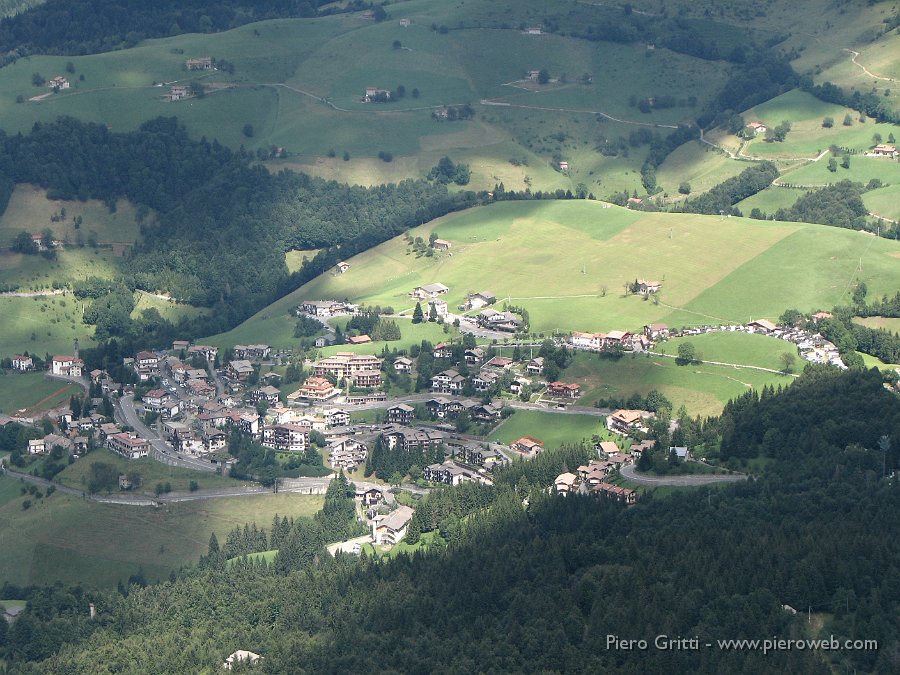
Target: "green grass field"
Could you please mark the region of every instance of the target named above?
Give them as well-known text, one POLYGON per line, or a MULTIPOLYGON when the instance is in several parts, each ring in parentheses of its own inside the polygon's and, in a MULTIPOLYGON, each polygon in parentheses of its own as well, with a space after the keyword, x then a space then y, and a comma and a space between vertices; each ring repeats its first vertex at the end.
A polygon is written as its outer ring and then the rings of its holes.
POLYGON ((352 258, 350 271, 340 276, 323 275, 269 306, 230 333, 213 338, 221 343, 268 341, 293 329, 287 313, 304 299, 340 298, 398 308, 412 306, 407 295, 416 285, 440 281, 451 288, 446 298, 451 307, 460 304, 468 291, 487 290, 529 310, 533 331, 639 329, 646 323, 660 321, 675 325, 695 325, 714 321, 747 322, 752 318, 776 318, 788 307, 814 311, 841 302, 857 278, 857 263, 863 257, 862 278, 875 296, 892 291, 900 282, 897 242, 873 238, 848 230, 824 226, 678 214, 644 214, 588 201, 555 202, 507 202, 448 216, 411 231, 412 236, 427 237, 432 230, 453 243, 452 255, 417 258, 408 252, 405 241, 400 237, 352 258), (658 304, 635 296, 623 297, 623 284, 638 277, 663 280, 658 304))
POLYGON ((51 409, 62 404, 67 404, 73 394, 83 394, 83 389, 78 385, 48 378, 44 373, 36 372, 16 373, 0 374, 0 412, 10 414, 22 410, 34 413, 51 409))
MULTIPOLYGON (((264 560, 269 563, 273 562, 278 552, 279 551, 276 549, 266 551, 252 554, 246 556, 248 560, 255 562, 260 560, 264 560)), ((232 558, 226 561, 226 564, 229 568, 234 566, 237 562, 243 558, 243 556, 232 558)))
POLYGON ((900 220, 900 183, 867 192, 863 196, 863 201, 866 207, 874 214, 897 221, 900 220))
MULTIPOLYGON (((221 543, 233 527, 252 522, 267 529, 276 513, 293 517, 310 516, 321 507, 322 497, 288 494, 239 497, 173 504, 164 509, 100 504, 57 493, 37 501, 29 510, 21 510, 21 500, 15 499, 0 506, 0 583, 7 581, 17 584, 79 583, 89 587, 111 588, 141 570, 149 581, 165 578, 171 570, 197 561, 206 551, 210 535, 215 532, 221 543)), ((10 478, 0 477, 0 485, 17 483, 10 478)))
POLYGON ((734 161, 710 147, 697 141, 685 144, 669 155, 657 171, 657 183, 672 197, 678 197, 678 186, 683 182, 689 182, 692 194, 706 191, 730 177, 737 175, 747 168, 746 163, 734 161))
POLYGON ((208 314, 210 310, 186 304, 171 302, 138 290, 135 294, 135 306, 131 315, 134 319, 138 317, 146 310, 153 309, 157 310, 162 317, 176 324, 182 317, 192 318, 204 314, 208 314))
POLYGON ((553 449, 567 443, 576 443, 585 438, 589 442, 592 435, 598 435, 606 431, 602 417, 588 415, 560 414, 528 410, 517 410, 514 414, 492 431, 488 437, 490 440, 506 444, 524 436, 532 436, 544 442, 544 449, 553 449))
POLYGON ((64 485, 86 491, 90 475, 90 465, 99 462, 113 465, 120 473, 129 473, 135 471, 141 475, 142 485, 134 491, 152 494, 157 483, 169 483, 173 491, 187 491, 192 481, 196 482, 199 488, 217 488, 238 487, 244 483, 231 478, 208 472, 168 466, 149 458, 129 460, 106 449, 99 449, 75 461, 56 476, 56 480, 64 485))
POLYGON ((821 186, 847 179, 864 185, 873 179, 880 179, 884 185, 895 185, 900 183, 900 162, 890 160, 886 158, 880 158, 860 156, 852 156, 850 160, 850 169, 845 169, 840 166, 841 158, 837 156, 838 166, 836 172, 830 172, 827 167, 828 161, 828 156, 819 161, 810 163, 794 171, 786 172, 780 177, 780 181, 804 185, 821 186))
POLYGON ((92 231, 99 242, 134 243, 139 237, 139 226, 136 215, 136 208, 125 199, 118 200, 115 213, 111 213, 102 202, 90 199, 85 202, 47 199, 47 191, 34 185, 20 184, 15 188, 6 210, 0 216, 0 247, 9 246, 15 235, 24 230, 34 234, 39 234, 48 227, 57 239, 76 243, 80 234, 85 242, 92 231), (74 219, 79 216, 83 219, 79 229, 75 228, 74 219), (64 208, 65 218, 56 222, 51 221, 52 216, 60 217, 64 208))
POLYGON ((861 352, 857 352, 862 358, 866 368, 877 368, 881 370, 890 369, 900 369, 900 364, 889 364, 874 356, 861 352))
MULTIPOLYGON (((759 390, 766 385, 785 385, 793 380, 786 376, 754 370, 704 364, 680 366, 672 358, 645 356, 626 356, 616 361, 580 353, 561 377, 564 381, 577 382, 582 385, 582 396, 579 400, 579 405, 589 405, 601 399, 628 397, 635 393, 645 395, 656 388, 672 402, 675 410, 684 405, 690 415, 718 415, 726 402, 751 388, 759 390)), ((698 342, 698 351, 703 351, 698 342)), ((802 362, 798 359, 798 369, 802 362)))
POLYGON ((24 255, 7 251, 0 252, 0 283, 19 285, 19 291, 28 292, 52 289, 53 282, 68 283, 92 276, 111 279, 117 271, 118 260, 110 249, 72 248, 57 252, 57 260, 49 260, 39 255, 24 255))
POLYGON ((792 344, 782 340, 762 335, 737 332, 722 332, 672 339, 658 344, 653 351, 676 356, 680 343, 687 342, 693 344, 698 354, 697 359, 781 370, 783 366, 782 354, 792 354, 797 357, 798 369, 803 362, 799 358, 796 347, 792 344))
POLYGON ((900 318, 886 317, 882 317, 855 317, 853 322, 872 328, 878 328, 885 329, 897 334, 900 334, 900 318))
MULTIPOLYGON (((604 158, 592 150, 599 137, 626 137, 635 127, 595 119, 596 111, 645 124, 673 124, 694 114, 684 101, 695 96, 699 110, 727 75, 723 63, 692 58, 660 48, 651 53, 641 44, 627 45, 579 40, 559 34, 530 37, 508 24, 541 19, 548 9, 538 3, 504 1, 445 6, 435 2, 409 2, 391 11, 410 16, 413 25, 401 29, 395 16, 381 23, 368 22, 355 15, 263 22, 212 35, 185 35, 143 42, 133 49, 78 57, 33 56, 10 65, 0 73, 0 114, 7 132, 27 131, 34 122, 68 115, 104 123, 117 132, 132 129, 149 117, 177 115, 193 135, 216 139, 235 148, 284 147, 291 156, 285 163, 325 177, 364 184, 424 175, 444 153, 473 167, 472 187, 488 189, 501 180, 510 188, 525 188, 525 178, 537 188, 573 188, 581 181, 598 193, 640 188, 640 152, 629 158, 604 158), (235 63, 235 72, 189 73, 181 69, 185 57, 209 55, 235 63), (71 89, 44 97, 48 89, 31 85, 32 73, 39 72, 46 79, 64 71, 67 60, 75 65, 71 89), (473 103, 479 116, 472 122, 440 123, 430 113, 439 105, 473 103), (209 87, 206 97, 174 102, 165 100, 169 84, 200 79, 209 87), (366 86, 394 89, 402 83, 409 92, 404 100, 381 105, 360 102, 366 86), (641 114, 629 99, 672 94, 683 103, 678 107, 641 114), (557 82, 543 87, 521 82, 531 68, 546 68, 557 82), (550 159, 555 152, 572 159, 568 177, 549 168, 550 159), (432 22, 445 22, 455 28, 443 35, 429 29, 432 22), (512 167, 508 159, 526 157, 530 168, 512 167), (396 157, 389 165, 374 159, 383 150, 396 157), (509 104, 503 108, 479 104, 485 98, 509 104), (253 126, 252 138, 242 134, 245 123, 253 126), (579 82, 585 72, 593 77, 592 85, 579 82)), ((570 10, 590 13, 594 10, 571 2, 570 10)))
POLYGON ((93 327, 82 323, 81 302, 77 303, 71 296, 44 297, 36 298, 0 297, 0 316, 4 317, 0 325, 0 357, 12 356, 26 350, 32 353, 68 354, 72 352, 74 338, 78 339, 81 347, 88 347, 92 344, 93 327))

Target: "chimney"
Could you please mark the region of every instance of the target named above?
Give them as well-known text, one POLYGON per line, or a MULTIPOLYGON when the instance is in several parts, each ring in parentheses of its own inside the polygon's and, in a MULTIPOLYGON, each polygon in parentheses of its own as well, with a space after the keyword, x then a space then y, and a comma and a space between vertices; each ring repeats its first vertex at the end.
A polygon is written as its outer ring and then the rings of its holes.
POLYGON ((94 603, 90 603, 89 605, 89 609, 90 619, 92 620, 96 618, 96 608, 94 603))

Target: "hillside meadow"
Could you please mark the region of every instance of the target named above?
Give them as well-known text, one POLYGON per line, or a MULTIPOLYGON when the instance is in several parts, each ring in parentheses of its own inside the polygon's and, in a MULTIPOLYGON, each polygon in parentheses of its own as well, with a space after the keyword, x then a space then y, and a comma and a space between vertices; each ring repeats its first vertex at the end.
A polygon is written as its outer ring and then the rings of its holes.
MULTIPOLYGON (((442 218, 410 231, 410 236, 426 239, 432 231, 453 244, 449 252, 418 258, 401 236, 350 259, 351 269, 343 275, 324 274, 258 313, 229 334, 237 342, 266 340, 274 323, 281 322, 281 336, 292 323, 288 313, 304 299, 348 298, 352 301, 411 310, 415 303, 407 294, 420 284, 439 282, 451 287, 445 299, 452 308, 462 303, 468 291, 491 290, 500 299, 529 309, 532 332, 627 329, 637 330, 650 321, 689 326, 713 322, 746 322, 753 318, 776 318, 788 307, 814 311, 841 303, 857 280, 865 281, 871 294, 879 296, 900 286, 900 266, 896 265, 899 243, 833 227, 684 214, 642 213, 591 201, 504 202, 442 218), (662 280, 664 289, 652 300, 624 294, 624 283, 640 278, 662 280), (856 272, 861 257, 862 272, 856 272)), ((217 336, 218 344, 230 341, 217 336)))
MULTIPOLYGON (((0 506, 0 580, 20 585, 61 583, 113 589, 119 581, 126 582, 129 576, 140 573, 149 581, 165 579, 173 569, 196 562, 206 552, 210 534, 215 533, 222 544, 233 527, 253 522, 268 529, 275 514, 293 517, 310 516, 321 507, 322 497, 290 494, 266 495, 213 499, 173 504, 161 508, 100 504, 57 492, 37 500, 32 497, 33 506, 23 511, 21 502, 26 498, 12 498, 0 506)), ((0 477, 0 497, 19 483, 8 477, 0 477)))
POLYGON ((48 378, 44 373, 40 372, 21 373, 0 371, 0 412, 9 415, 21 411, 32 414, 52 409, 61 405, 67 406, 72 395, 83 395, 83 389, 78 385, 48 378))

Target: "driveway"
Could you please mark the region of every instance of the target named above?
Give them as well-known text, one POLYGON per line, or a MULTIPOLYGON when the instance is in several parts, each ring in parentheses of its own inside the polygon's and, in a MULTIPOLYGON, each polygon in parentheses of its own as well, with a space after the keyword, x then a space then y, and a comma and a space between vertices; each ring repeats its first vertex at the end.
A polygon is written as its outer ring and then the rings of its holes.
POLYGON ((638 473, 634 464, 622 466, 620 473, 623 478, 643 486, 661 486, 684 487, 702 486, 720 483, 728 483, 746 480, 748 476, 744 474, 701 474, 670 476, 652 476, 638 473))

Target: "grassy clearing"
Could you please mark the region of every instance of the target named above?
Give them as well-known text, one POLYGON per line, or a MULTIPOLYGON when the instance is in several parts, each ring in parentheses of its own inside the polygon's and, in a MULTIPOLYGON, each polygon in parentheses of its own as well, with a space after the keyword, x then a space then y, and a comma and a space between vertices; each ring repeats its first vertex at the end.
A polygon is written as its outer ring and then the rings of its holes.
POLYGON ((70 465, 57 476, 56 480, 67 486, 86 491, 90 475, 90 464, 101 462, 112 465, 121 473, 138 472, 142 477, 142 486, 136 491, 152 494, 157 483, 169 483, 174 491, 187 491, 192 481, 196 482, 199 488, 229 488, 240 487, 244 482, 209 472, 193 470, 179 467, 168 466, 149 458, 129 460, 106 449, 98 449, 70 465))
MULTIPOLYGON (((99 504, 56 493, 37 502, 24 512, 18 499, 0 506, 0 540, 5 543, 0 549, 0 583, 7 581, 17 584, 79 583, 91 587, 110 588, 141 570, 149 582, 161 579, 180 566, 193 563, 206 551, 210 535, 214 532, 222 543, 235 526, 253 522, 267 529, 276 513, 293 517, 310 516, 321 507, 322 497, 286 494, 216 499, 170 505, 166 509, 99 504)), ((11 479, 0 477, 0 484, 11 479)))
POLYGON ((736 175, 747 168, 745 163, 734 161, 707 145, 697 142, 691 142, 682 146, 668 156, 657 172, 657 183, 671 196, 678 196, 678 186, 683 182, 688 182, 693 193, 705 192, 728 178, 736 175))
POLYGON ((453 243, 452 255, 415 258, 400 237, 352 258, 350 271, 342 275, 324 274, 276 302, 229 333, 211 339, 219 343, 289 340, 294 323, 287 313, 304 299, 344 298, 369 304, 412 307, 407 294, 417 285, 439 281, 451 287, 446 299, 452 307, 461 303, 468 291, 487 290, 529 310, 533 331, 639 329, 648 322, 662 321, 674 325, 693 325, 722 320, 744 323, 752 318, 776 318, 788 307, 814 311, 840 303, 857 277, 857 262, 863 257, 861 277, 875 296, 890 292, 900 284, 900 271, 896 263, 897 243, 833 227, 680 214, 644 214, 588 201, 556 202, 509 202, 451 215, 410 231, 426 239, 432 230, 453 243), (623 297, 623 284, 640 276, 664 281, 658 304, 635 296, 623 297))
POLYGON ((514 414, 491 432, 488 438, 493 441, 507 444, 524 436, 531 436, 543 441, 546 449, 553 449, 567 443, 576 443, 584 439, 590 440, 591 436, 605 431, 602 417, 588 415, 562 414, 529 410, 517 410, 514 414))
POLYGON ((868 192, 863 195, 863 201, 866 207, 873 213, 894 220, 900 220, 900 184, 896 184, 881 188, 868 192))
MULTIPOLYGON (((266 551, 252 554, 245 557, 252 562, 256 562, 260 560, 264 560, 268 563, 273 562, 279 550, 276 549, 266 551)), ((243 556, 232 558, 226 561, 226 565, 229 567, 233 567, 238 561, 242 560, 243 556)))
POLYGON ((95 233, 98 242, 134 243, 140 237, 135 207, 125 199, 118 200, 114 214, 99 200, 89 200, 82 202, 75 200, 49 200, 45 189, 30 184, 19 184, 15 188, 6 210, 0 217, 0 246, 9 246, 16 234, 23 230, 39 235, 45 228, 51 229, 57 239, 75 243, 80 235, 86 241, 90 233, 95 233), (61 216, 61 209, 65 209, 65 219, 54 223, 50 217, 61 216), (79 227, 75 229, 74 220, 79 216, 83 219, 79 227))
POLYGON ((861 352, 857 352, 862 358, 866 368, 878 368, 879 370, 894 369, 900 369, 900 364, 892 364, 886 363, 877 357, 861 352))
POLYGON ((312 249, 308 250, 292 250, 285 253, 285 261, 289 272, 293 273, 299 270, 302 266, 305 259, 312 260, 319 251, 319 249, 312 249))
POLYGON ((117 272, 118 260, 110 249, 73 248, 58 251, 56 260, 49 260, 39 255, 28 256, 7 251, 0 252, 0 283, 18 285, 20 291, 28 292, 52 289, 53 282, 68 283, 92 276, 111 279, 117 272))
POLYGON ((138 290, 135 294, 135 307, 131 314, 132 318, 137 318, 146 310, 155 309, 164 318, 174 323, 185 317, 190 318, 209 313, 209 309, 165 300, 138 290))
POLYGON ((147 118, 176 115, 192 134, 251 150, 279 145, 291 154, 290 164, 329 178, 364 184, 424 175, 443 153, 472 165, 472 187, 489 189, 500 180, 510 188, 524 188, 526 175, 535 188, 573 188, 582 181, 599 195, 622 189, 640 189, 639 158, 601 158, 592 149, 599 138, 626 136, 634 128, 594 120, 596 110, 650 124, 673 124, 695 112, 686 106, 641 114, 629 99, 671 94, 684 101, 693 96, 701 108, 727 75, 723 64, 684 56, 661 48, 649 53, 643 46, 581 41, 561 35, 523 36, 518 29, 455 29, 442 36, 428 28, 435 20, 455 27, 477 15, 491 24, 541 20, 548 8, 521 2, 481 3, 465 7, 413 2, 402 6, 414 23, 404 30, 394 19, 376 24, 352 15, 262 22, 213 35, 186 35, 147 41, 130 50, 78 57, 34 56, 11 65, 0 74, 0 112, 7 132, 27 131, 34 122, 68 115, 104 123, 117 132, 134 128, 147 118), (28 100, 48 90, 31 85, 31 73, 60 74, 70 59, 76 67, 71 89, 36 101, 28 100), (181 69, 184 58, 205 53, 235 63, 235 73, 187 73, 181 69), (473 122, 439 123, 430 116, 435 106, 475 104, 479 118, 473 122), (205 97, 175 102, 165 100, 170 83, 200 79, 211 88, 205 97), (406 99, 381 106, 359 101, 367 85, 395 89, 401 84, 407 88, 406 99), (554 78, 568 78, 542 88, 519 83, 530 68, 546 68, 554 78), (551 170, 548 162, 555 151, 573 159, 568 177, 551 170), (563 112, 481 106, 481 99, 498 99, 517 106, 560 108, 563 112), (508 164, 508 158, 525 156, 530 160, 527 172, 508 164), (381 150, 391 152, 396 159, 389 164, 374 159, 381 150), (578 82, 584 73, 593 74, 593 85, 578 82), (250 138, 241 133, 246 123, 254 128, 250 138), (394 49, 393 40, 401 40, 403 49, 394 49))
POLYGON ((841 157, 837 157, 838 165, 836 172, 830 172, 827 167, 827 157, 817 162, 812 162, 796 170, 785 173, 780 180, 803 185, 825 185, 847 179, 864 185, 873 179, 879 179, 886 185, 895 185, 900 183, 900 162, 894 161, 884 158, 853 156, 850 162, 850 169, 845 169, 840 166, 841 157))
POLYGON ((62 404, 67 404, 72 394, 83 394, 83 389, 78 385, 51 379, 39 372, 0 374, 0 411, 9 414, 19 411, 28 411, 35 413, 52 409, 62 404))
POLYGON ((73 340, 77 337, 81 347, 87 347, 92 343, 93 327, 82 323, 81 304, 70 297, 34 298, 0 297, 0 316, 4 317, 0 325, 0 357, 11 356, 26 350, 32 353, 68 354, 72 352, 73 340))
POLYGON ((808 192, 809 190, 789 188, 777 186, 769 186, 760 192, 735 204, 744 215, 749 215, 753 208, 757 208, 771 216, 779 209, 783 208, 787 209, 794 205, 798 199, 808 192))
POLYGON ((725 332, 677 338, 658 344, 655 351, 676 356, 680 344, 687 342, 693 344, 698 353, 697 359, 769 368, 777 370, 783 367, 782 354, 792 354, 797 357, 797 350, 795 346, 785 341, 763 335, 725 332))
POLYGON ((852 320, 856 323, 872 328, 879 328, 888 330, 894 333, 900 334, 900 318, 874 316, 876 317, 856 317, 852 320))
POLYGON ((691 415, 718 415, 726 402, 751 388, 760 389, 766 385, 784 385, 791 381, 785 376, 753 370, 703 364, 679 367, 672 358, 643 356, 627 356, 615 361, 582 353, 578 355, 562 377, 566 380, 581 383, 583 395, 578 403, 587 405, 606 398, 626 398, 635 393, 645 395, 655 388, 669 398, 676 410, 683 404, 691 415))

